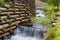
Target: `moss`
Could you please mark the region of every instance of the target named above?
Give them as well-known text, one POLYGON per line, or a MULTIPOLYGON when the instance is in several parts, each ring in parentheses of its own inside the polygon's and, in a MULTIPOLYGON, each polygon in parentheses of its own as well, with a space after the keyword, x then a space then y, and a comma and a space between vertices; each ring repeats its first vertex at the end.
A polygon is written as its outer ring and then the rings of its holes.
POLYGON ((6 2, 6 4, 13 6, 15 5, 11 2, 6 2))
POLYGON ((5 2, 3 1, 5 0, 0 0, 0 6, 3 6, 5 2))
POLYGON ((4 21, 7 21, 7 18, 3 18, 4 21))

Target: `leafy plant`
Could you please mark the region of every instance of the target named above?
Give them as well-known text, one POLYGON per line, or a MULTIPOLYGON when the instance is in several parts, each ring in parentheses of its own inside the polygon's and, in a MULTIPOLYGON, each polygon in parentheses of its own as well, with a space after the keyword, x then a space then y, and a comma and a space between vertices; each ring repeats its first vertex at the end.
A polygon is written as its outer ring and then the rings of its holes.
POLYGON ((31 17, 31 21, 34 23, 37 23, 43 25, 49 25, 51 23, 49 19, 46 18, 46 19, 38 17, 37 18, 35 17, 31 17))
POLYGON ((51 10, 52 11, 54 11, 54 7, 52 5, 48 5, 44 7, 41 9, 45 12, 47 12, 51 10))
POLYGON ((55 17, 55 13, 53 11, 49 11, 45 13, 46 17, 50 20, 51 20, 51 23, 53 21, 55 17))

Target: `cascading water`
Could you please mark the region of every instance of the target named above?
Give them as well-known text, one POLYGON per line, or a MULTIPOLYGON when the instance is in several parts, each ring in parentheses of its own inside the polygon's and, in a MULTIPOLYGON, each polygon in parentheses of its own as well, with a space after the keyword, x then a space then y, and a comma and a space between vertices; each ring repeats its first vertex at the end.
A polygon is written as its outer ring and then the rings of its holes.
MULTIPOLYGON (((8 39, 7 36, 5 40, 43 40, 41 39, 43 35, 43 29, 42 31, 43 27, 41 25, 37 24, 33 24, 33 27, 29 27, 21 26, 16 29, 14 33, 14 35, 10 36, 12 37, 8 39), (42 35, 41 36, 41 34, 42 34, 42 35)), ((40 14, 37 14, 37 18, 38 16, 40 14)), ((41 11, 40 9, 40 13, 41 15, 41 11)))
POLYGON ((29 27, 21 26, 15 30, 14 35, 12 35, 10 39, 5 39, 8 40, 42 40, 38 37, 40 37, 39 31, 35 30, 35 28, 29 27))

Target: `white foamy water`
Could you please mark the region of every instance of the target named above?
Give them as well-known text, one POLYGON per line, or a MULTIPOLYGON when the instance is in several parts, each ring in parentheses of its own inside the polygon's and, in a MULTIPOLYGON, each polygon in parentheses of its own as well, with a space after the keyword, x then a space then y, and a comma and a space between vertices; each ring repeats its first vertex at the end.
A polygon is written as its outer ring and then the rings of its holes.
POLYGON ((36 7, 36 17, 40 17, 45 18, 44 12, 43 12, 41 7, 36 7))
POLYGON ((16 36, 12 36, 10 40, 40 40, 34 37, 24 37, 20 35, 14 35, 16 36))
POLYGON ((8 40, 41 40, 41 39, 37 37, 41 37, 37 35, 39 35, 39 32, 36 31, 35 28, 28 27, 22 26, 19 27, 21 28, 17 28, 14 33, 14 35, 12 35, 10 39, 5 39, 8 40))

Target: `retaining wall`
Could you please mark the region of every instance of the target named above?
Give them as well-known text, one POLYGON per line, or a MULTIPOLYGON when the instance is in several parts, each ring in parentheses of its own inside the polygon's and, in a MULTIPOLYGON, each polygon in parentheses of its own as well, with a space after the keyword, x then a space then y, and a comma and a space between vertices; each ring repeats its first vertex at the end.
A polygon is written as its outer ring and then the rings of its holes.
POLYGON ((34 0, 17 0, 19 1, 15 1, 14 0, 13 5, 10 5, 6 3, 6 5, 5 3, 3 7, 0 7, 0 38, 5 37, 3 36, 8 36, 13 32, 15 31, 13 30, 17 29, 15 28, 21 25, 21 23, 28 22, 30 19, 30 17, 35 15, 35 9, 34 0))

